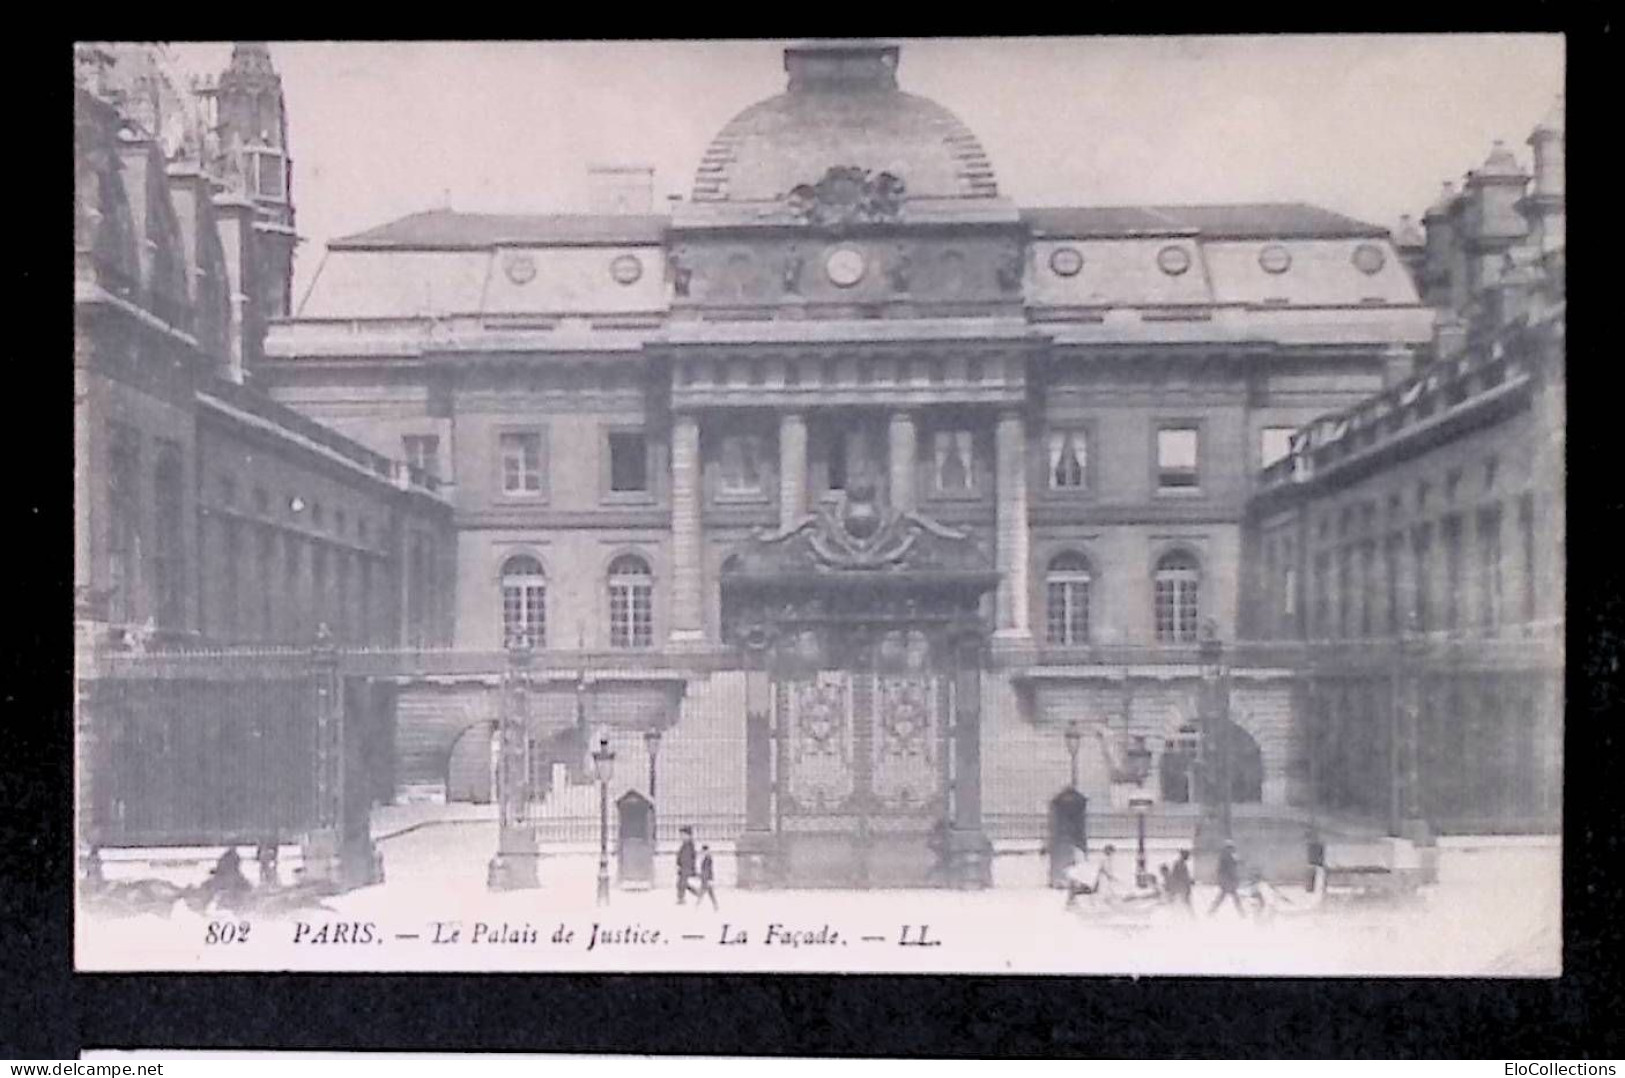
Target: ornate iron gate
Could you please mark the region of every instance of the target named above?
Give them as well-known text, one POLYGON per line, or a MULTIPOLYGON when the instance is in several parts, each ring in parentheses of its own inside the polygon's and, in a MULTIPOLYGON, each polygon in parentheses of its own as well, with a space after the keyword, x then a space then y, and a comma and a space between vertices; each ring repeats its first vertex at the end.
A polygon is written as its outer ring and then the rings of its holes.
POLYGON ((854 483, 845 500, 776 535, 761 536, 723 583, 725 635, 743 649, 750 672, 747 711, 747 831, 738 844, 742 886, 985 886, 989 881, 989 849, 980 814, 980 677, 986 634, 980 601, 998 580, 970 537, 910 512, 895 512, 876 506, 867 483, 854 483))

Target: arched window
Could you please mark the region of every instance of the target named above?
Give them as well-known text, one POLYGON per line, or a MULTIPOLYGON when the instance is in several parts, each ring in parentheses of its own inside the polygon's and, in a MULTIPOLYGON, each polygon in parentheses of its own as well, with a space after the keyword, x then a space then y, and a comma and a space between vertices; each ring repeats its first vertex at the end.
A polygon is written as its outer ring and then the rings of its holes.
POLYGON ((1088 561, 1081 555, 1070 551, 1059 554, 1050 562, 1046 575, 1046 613, 1048 642, 1057 645, 1081 645, 1088 642, 1089 634, 1091 572, 1088 561))
POLYGON ((503 641, 505 646, 520 644, 532 648, 546 647, 545 580, 541 564, 533 557, 520 555, 508 559, 503 565, 501 573, 503 641))
POLYGON ((1200 571, 1194 558, 1185 552, 1174 552, 1163 557, 1156 567, 1154 595, 1156 638, 1159 643, 1192 644, 1197 642, 1198 636, 1200 571))
POLYGON ((608 574, 608 588, 610 611, 610 643, 612 648, 647 648, 653 645, 653 590, 650 570, 642 559, 632 555, 621 555, 610 564, 608 574))

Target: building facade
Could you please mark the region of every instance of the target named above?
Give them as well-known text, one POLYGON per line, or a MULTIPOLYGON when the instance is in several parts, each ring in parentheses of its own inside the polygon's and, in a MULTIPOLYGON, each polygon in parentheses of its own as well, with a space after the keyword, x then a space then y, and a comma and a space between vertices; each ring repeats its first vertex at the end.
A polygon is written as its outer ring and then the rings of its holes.
POLYGON ((274 401, 261 386, 260 360, 267 323, 288 314, 295 235, 281 85, 264 44, 242 43, 219 79, 185 92, 167 75, 158 47, 83 45, 77 51, 75 102, 75 468, 77 617, 84 642, 95 646, 310 646, 321 626, 349 646, 447 640, 451 613, 438 560, 450 554, 451 505, 425 476, 274 401))
POLYGON ((1308 642, 1312 675, 1303 718, 1318 777, 1318 797, 1329 807, 1451 830, 1552 829, 1560 820, 1562 779, 1565 492, 1565 340, 1563 116, 1559 105, 1532 132, 1533 177, 1499 143, 1458 193, 1450 189, 1425 216, 1426 237, 1403 237, 1423 295, 1438 312, 1434 344, 1416 375, 1349 409, 1327 415, 1297 434, 1293 450, 1265 472, 1264 487, 1251 502, 1249 634, 1308 642))
MULTIPOLYGON (((808 570, 876 569, 889 535, 968 543, 962 571, 988 574, 976 611, 987 631, 975 677, 908 722, 951 725, 975 693, 977 751, 903 789, 906 801, 962 797, 973 767, 980 828, 995 836, 1040 828, 1047 799, 1072 778, 1106 812, 1140 796, 1192 813, 1204 623, 1230 643, 1250 627, 1249 507, 1300 428, 1410 379, 1432 340, 1434 319, 1387 230, 1304 204, 1027 208, 1010 202, 977 138, 943 106, 900 89, 897 45, 816 41, 785 50, 786 92, 742 110, 704 151, 689 196, 656 211, 645 169, 603 175, 605 212, 539 217, 423 212, 332 243, 293 315, 271 321, 261 370, 276 400, 380 454, 403 455, 436 481, 453 514, 453 649, 501 661, 503 646, 523 640, 558 678, 531 703, 542 768, 579 766, 580 681, 590 667, 675 672, 688 679, 682 705, 668 713, 595 695, 593 724, 630 760, 617 784, 642 788, 643 727, 662 727, 662 813, 744 823, 753 768, 747 716, 771 711, 770 752, 835 761, 827 789, 876 792, 914 750, 880 737, 896 716, 858 690, 798 734, 790 695, 767 705, 751 696, 746 626, 730 598, 772 545, 802 543, 808 570)), ((1232 648, 1227 697, 1240 758, 1231 793, 1270 812, 1309 804, 1311 770, 1294 661, 1267 648, 1232 648)), ((401 676, 401 779, 474 800, 492 796, 490 671, 468 659, 462 673, 401 676)), ((817 629, 805 680, 849 670, 817 629)))
POLYGON ((80 47, 76 102, 76 588, 81 639, 95 651, 308 648, 320 635, 343 649, 336 672, 364 718, 371 796, 493 801, 533 836, 583 838, 596 813, 588 754, 606 740, 621 760, 611 790, 655 793, 663 830, 686 821, 738 844, 743 882, 906 884, 932 878, 929 850, 951 850, 954 883, 986 883, 988 839, 1040 835, 1052 794, 1075 785, 1106 834, 1145 811, 1182 837, 1220 799, 1260 836, 1330 814, 1397 833, 1554 827, 1561 793, 1563 532, 1563 125, 1559 110, 1533 132, 1534 183, 1502 147, 1413 227, 1390 231, 1305 204, 1020 207, 1006 198, 979 140, 947 108, 901 89, 898 45, 841 40, 785 49, 786 92, 743 109, 705 148, 688 195, 656 210, 650 169, 598 168, 590 213, 543 216, 424 212, 330 243, 304 297, 291 297, 295 217, 281 84, 265 45, 240 43, 222 76, 180 91, 153 47, 80 47))

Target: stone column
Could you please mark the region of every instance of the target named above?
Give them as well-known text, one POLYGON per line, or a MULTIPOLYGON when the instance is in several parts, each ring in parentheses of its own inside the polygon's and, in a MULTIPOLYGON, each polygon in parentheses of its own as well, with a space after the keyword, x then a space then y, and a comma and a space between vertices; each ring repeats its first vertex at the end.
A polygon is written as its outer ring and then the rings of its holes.
POLYGON ((890 503, 898 511, 913 511, 917 506, 915 486, 917 451, 916 427, 911 412, 899 411, 891 415, 889 429, 890 503))
POLYGON ((999 415, 996 434, 996 567, 1000 580, 997 602, 997 639, 1015 643, 1030 641, 1028 579, 1030 561, 1025 451, 1026 432, 1024 419, 1020 411, 1012 408, 999 415))
POLYGON ((804 415, 797 412, 784 412, 779 417, 779 448, 780 528, 788 528, 801 519, 806 512, 807 458, 807 429, 804 415))
POLYGON ((699 424, 694 414, 677 414, 673 421, 671 449, 672 483, 672 545, 673 569, 670 641, 673 645, 692 644, 703 640, 703 624, 701 552, 701 470, 699 424))

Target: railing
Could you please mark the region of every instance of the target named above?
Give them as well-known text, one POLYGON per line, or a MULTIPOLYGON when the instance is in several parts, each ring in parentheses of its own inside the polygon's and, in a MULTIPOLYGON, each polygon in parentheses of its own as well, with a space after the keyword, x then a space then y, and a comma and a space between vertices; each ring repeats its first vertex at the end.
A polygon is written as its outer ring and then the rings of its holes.
POLYGON ((1526 346, 1509 349, 1501 339, 1472 348, 1458 357, 1434 361, 1426 370, 1371 397, 1346 410, 1322 416, 1299 430, 1290 453, 1260 471, 1260 489, 1270 489, 1308 480, 1320 472, 1384 441, 1401 436, 1406 430, 1449 409, 1458 408, 1530 376, 1539 356, 1526 346))

